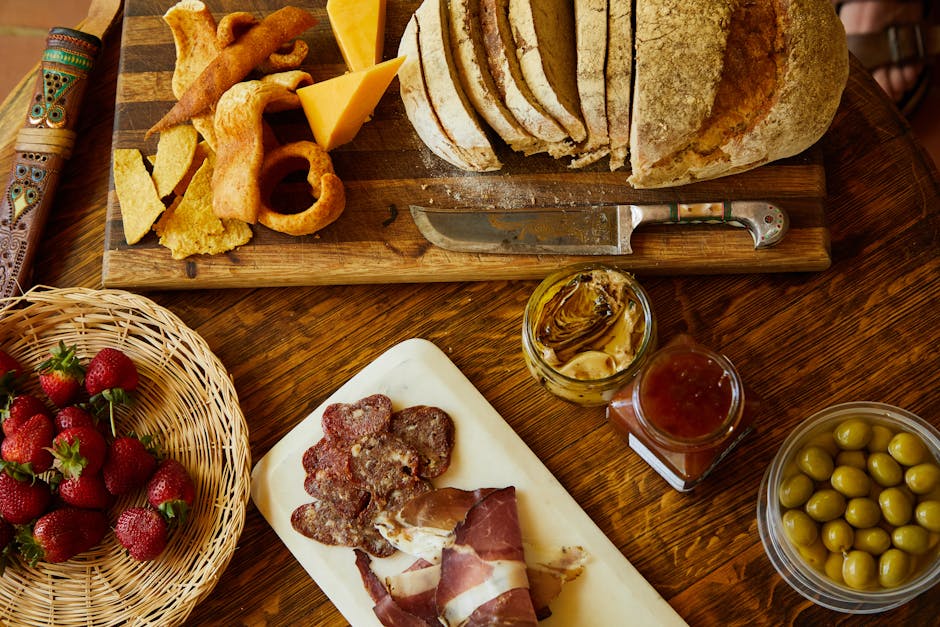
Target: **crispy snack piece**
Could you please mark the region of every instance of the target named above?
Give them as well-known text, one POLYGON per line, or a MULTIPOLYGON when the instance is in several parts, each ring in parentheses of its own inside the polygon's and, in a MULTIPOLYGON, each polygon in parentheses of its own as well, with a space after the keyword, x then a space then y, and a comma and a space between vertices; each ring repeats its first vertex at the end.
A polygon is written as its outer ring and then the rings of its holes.
POLYGON ((262 115, 269 104, 281 111, 286 107, 299 107, 299 99, 294 91, 303 83, 312 83, 311 75, 295 70, 287 76, 271 75, 262 80, 240 82, 229 89, 220 99, 216 110, 214 127, 217 140, 217 159, 212 181, 213 209, 217 217, 237 219, 249 223, 257 222, 261 200, 259 180, 265 149, 265 130, 262 115))
POLYGON ((160 238, 160 244, 169 248, 174 259, 183 259, 194 254, 215 254, 228 251, 249 241, 253 234, 248 224, 235 220, 221 220, 212 213, 212 199, 211 182, 213 159, 211 154, 203 163, 192 178, 185 194, 169 207, 154 227, 160 238))
POLYGON ((152 176, 159 197, 163 198, 172 192, 188 171, 194 159, 197 145, 199 140, 197 130, 192 125, 184 124, 169 128, 160 134, 152 176))
POLYGON ((134 244, 140 241, 150 230, 154 222, 165 209, 151 177, 145 166, 142 155, 138 149, 122 149, 114 149, 113 157, 114 161, 113 170, 115 191, 120 203, 122 221, 127 244, 134 244))
POLYGON ((307 141, 298 141, 279 147, 265 156, 261 177, 264 195, 258 216, 259 222, 270 229, 293 235, 306 235, 315 233, 334 221, 341 215, 345 207, 345 190, 342 182, 335 174, 328 153, 316 143, 307 141), (271 196, 278 183, 289 174, 304 168, 309 168, 307 181, 316 200, 310 207, 298 213, 281 213, 272 208, 271 196))
POLYGON ((226 91, 247 76, 249 72, 281 47, 284 43, 293 39, 317 23, 317 18, 307 11, 296 7, 286 6, 272 13, 259 23, 250 28, 232 44, 222 49, 184 93, 170 111, 147 132, 147 136, 211 110, 226 91))
POLYGON ((217 45, 220 50, 235 42, 238 38, 244 34, 252 27, 259 23, 259 20, 251 13, 244 11, 236 11, 225 15, 220 19, 216 33, 216 41, 217 45))

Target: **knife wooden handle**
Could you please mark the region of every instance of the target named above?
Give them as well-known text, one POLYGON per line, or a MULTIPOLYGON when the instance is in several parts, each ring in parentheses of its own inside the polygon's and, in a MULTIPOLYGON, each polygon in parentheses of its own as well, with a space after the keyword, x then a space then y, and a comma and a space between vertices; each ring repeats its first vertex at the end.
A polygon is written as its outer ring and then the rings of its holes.
POLYGON ((101 46, 100 38, 80 31, 66 28, 54 28, 49 31, 26 121, 16 138, 13 162, 6 190, 0 205, 0 297, 13 296, 26 289, 34 255, 41 240, 42 230, 49 213, 62 169, 71 155, 75 139, 75 128, 88 78, 101 46))

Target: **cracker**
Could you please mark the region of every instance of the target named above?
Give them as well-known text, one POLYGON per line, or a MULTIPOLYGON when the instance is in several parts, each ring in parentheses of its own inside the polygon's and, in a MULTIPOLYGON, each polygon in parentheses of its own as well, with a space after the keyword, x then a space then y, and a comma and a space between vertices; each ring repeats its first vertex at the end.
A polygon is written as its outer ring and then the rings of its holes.
POLYGON ((192 125, 184 124, 175 126, 160 133, 155 161, 152 175, 159 197, 163 198, 172 192, 189 170, 195 156, 196 148, 199 139, 197 131, 192 125))
POLYGON ((157 191, 150 174, 147 170, 141 152, 137 149, 114 149, 113 157, 114 161, 113 170, 115 191, 120 205, 123 226, 126 242, 131 245, 139 242, 150 230, 155 221, 164 211, 165 207, 157 191))

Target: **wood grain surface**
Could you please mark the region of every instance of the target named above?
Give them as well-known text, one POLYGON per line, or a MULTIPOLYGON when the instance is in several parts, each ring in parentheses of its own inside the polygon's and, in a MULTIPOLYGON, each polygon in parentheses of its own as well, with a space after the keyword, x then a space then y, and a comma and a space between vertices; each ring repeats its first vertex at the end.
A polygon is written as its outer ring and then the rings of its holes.
MULTIPOLYGON (((706 482, 687 495, 675 492, 619 440, 605 422, 603 410, 575 408, 542 392, 524 369, 518 340, 523 307, 537 281, 515 280, 263 288, 155 290, 147 294, 201 334, 231 372, 249 426, 252 457, 257 461, 305 415, 382 351, 409 337, 426 337, 443 349, 640 572, 692 626, 936 625, 940 604, 936 587, 902 607, 883 614, 855 617, 826 610, 797 594, 775 572, 759 540, 754 510, 761 475, 786 435, 809 414, 838 401, 873 400, 905 407, 940 427, 940 255, 940 175, 903 120, 861 66, 854 60, 849 83, 833 126, 821 142, 829 198, 825 216, 831 237, 832 265, 827 271, 808 273, 743 273, 714 276, 637 272, 653 301, 662 341, 685 331, 729 356, 765 403, 755 430, 706 482)), ((109 39, 88 93, 75 154, 67 166, 36 268, 35 282, 50 285, 100 287, 109 185, 108 167, 118 71, 120 32, 109 39)), ((187 626, 343 626, 346 622, 282 544, 254 507, 249 507, 245 529, 232 559, 211 595, 194 609, 187 626)), ((0 111, 0 168, 11 163, 13 137, 23 120, 32 82, 8 95, 0 111)))
MULTIPOLYGON (((396 79, 354 141, 331 152, 336 171, 347 187, 347 207, 340 219, 313 236, 290 237, 256 224, 252 241, 229 254, 174 260, 153 234, 131 247, 125 243, 117 198, 110 195, 103 269, 104 285, 139 289, 415 282, 427 281, 537 278, 558 264, 587 259, 575 257, 457 253, 434 247, 423 238, 409 215, 408 205, 520 208, 530 206, 714 201, 728 199, 764 199, 780 203, 791 216, 791 231, 782 243, 771 249, 755 250, 750 236, 743 230, 717 226, 644 227, 633 234, 633 255, 603 259, 637 271, 664 273, 679 271, 701 273, 815 271, 829 267, 828 231, 823 217, 826 194, 824 167, 818 149, 737 176, 665 190, 635 190, 626 183, 627 171, 609 172, 606 159, 585 170, 575 170, 545 155, 525 157, 512 153, 497 138, 494 142, 506 167, 496 173, 466 173, 437 158, 422 144, 404 114, 396 79)), ((144 133, 176 102, 169 85, 176 57, 171 34, 161 17, 170 3, 151 0, 127 0, 117 95, 114 148, 140 148, 146 155, 155 153, 157 136, 145 140, 144 133)), ((296 3, 315 14, 320 22, 303 36, 312 50, 303 66, 317 81, 339 75, 346 70, 329 25, 324 0, 307 0, 296 3)), ((418 2, 408 0, 388 0, 384 58, 395 57, 402 31, 418 2)), ((282 142, 313 138, 301 111, 267 116, 282 142)), ((234 10, 248 10, 262 16, 281 3, 206 1, 217 15, 234 10)))

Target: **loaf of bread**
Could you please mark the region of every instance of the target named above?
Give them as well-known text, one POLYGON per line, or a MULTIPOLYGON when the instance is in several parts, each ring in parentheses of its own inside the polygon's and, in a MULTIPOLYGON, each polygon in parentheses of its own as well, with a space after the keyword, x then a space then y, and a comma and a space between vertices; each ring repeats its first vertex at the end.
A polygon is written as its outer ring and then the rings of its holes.
POLYGON ((611 171, 630 165, 628 183, 638 188, 675 186, 741 172, 806 150, 826 132, 835 114, 848 76, 848 54, 844 29, 829 0, 427 0, 415 13, 429 25, 418 33, 417 55, 439 55, 440 60, 421 59, 423 75, 403 67, 399 77, 409 119, 424 119, 419 135, 434 138, 432 152, 449 154, 451 163, 480 172, 500 167, 473 110, 512 148, 525 154, 545 152, 558 159, 569 158, 571 167, 584 167, 608 154, 611 171), (416 95, 427 90, 433 111, 416 113, 416 95))
POLYGON ((708 0, 700 3, 683 0, 651 0, 637 3, 635 45, 636 64, 630 146, 631 175, 628 182, 637 187, 666 187, 726 175, 799 153, 817 141, 828 128, 838 106, 848 73, 848 56, 843 27, 828 0, 802 0, 746 2, 742 0, 708 0))

